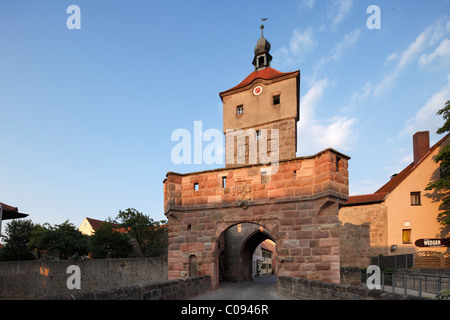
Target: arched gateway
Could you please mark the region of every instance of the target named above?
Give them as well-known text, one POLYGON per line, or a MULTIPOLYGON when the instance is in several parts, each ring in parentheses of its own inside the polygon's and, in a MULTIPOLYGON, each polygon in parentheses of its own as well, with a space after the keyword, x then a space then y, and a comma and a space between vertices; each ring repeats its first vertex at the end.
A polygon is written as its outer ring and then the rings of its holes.
MULTIPOLYGON (((263 37, 261 25, 261 36, 255 48, 255 71, 235 87, 220 94, 223 104, 226 167, 220 169, 182 174, 169 172, 164 181, 164 207, 168 222, 169 235, 168 272, 169 280, 197 275, 211 275, 214 289, 219 283, 221 254, 220 239, 226 229, 242 223, 251 223, 262 227, 261 235, 256 233, 246 244, 251 248, 258 241, 270 238, 276 242, 277 274, 333 282, 340 282, 340 266, 338 224, 338 209, 348 198, 348 163, 349 157, 332 149, 327 149, 312 156, 296 157, 297 137, 297 123, 299 119, 299 99, 300 71, 283 73, 271 68, 270 43, 263 37)), ((233 268, 243 268, 236 259, 236 265, 228 264, 233 268)), ((244 281, 249 277, 243 274, 244 281)))

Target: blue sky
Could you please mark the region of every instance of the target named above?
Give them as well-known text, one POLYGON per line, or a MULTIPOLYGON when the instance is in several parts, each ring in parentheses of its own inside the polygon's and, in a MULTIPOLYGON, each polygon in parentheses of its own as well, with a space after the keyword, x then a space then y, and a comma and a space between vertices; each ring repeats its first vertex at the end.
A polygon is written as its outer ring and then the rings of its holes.
POLYGON ((434 133, 443 121, 436 113, 450 97, 450 1, 373 0, 225 1, 153 1, 59 0, 45 1, 3 0, 0 4, 0 151, 0 201, 17 207, 36 223, 58 224, 68 220, 78 227, 84 217, 103 219, 116 216, 119 210, 132 207, 157 220, 163 219, 163 180, 168 171, 187 172, 216 168, 223 165, 175 165, 171 159, 171 150, 177 143, 170 140, 172 132, 180 127, 193 131, 194 121, 202 121, 203 129, 222 128, 221 100, 218 93, 236 85, 252 72, 253 49, 260 34, 261 18, 270 18, 265 23, 264 35, 271 42, 272 67, 283 72, 301 69, 301 119, 298 132, 298 156, 310 155, 330 147, 350 156, 350 194, 372 193, 412 161, 412 136, 416 131, 430 130, 432 144, 441 138, 434 133), (81 29, 69 30, 65 22, 71 15, 65 12, 70 5, 78 5, 81 11, 81 29), (381 13, 381 29, 369 30, 366 25, 369 5, 378 5, 381 13))

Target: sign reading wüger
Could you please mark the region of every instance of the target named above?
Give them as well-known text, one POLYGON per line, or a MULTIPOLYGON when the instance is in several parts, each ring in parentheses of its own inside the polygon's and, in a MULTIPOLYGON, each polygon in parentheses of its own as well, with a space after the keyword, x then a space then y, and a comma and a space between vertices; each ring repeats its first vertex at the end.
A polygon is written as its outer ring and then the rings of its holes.
POLYGON ((450 239, 440 238, 442 239, 419 239, 415 241, 415 245, 418 247, 450 247, 450 239))

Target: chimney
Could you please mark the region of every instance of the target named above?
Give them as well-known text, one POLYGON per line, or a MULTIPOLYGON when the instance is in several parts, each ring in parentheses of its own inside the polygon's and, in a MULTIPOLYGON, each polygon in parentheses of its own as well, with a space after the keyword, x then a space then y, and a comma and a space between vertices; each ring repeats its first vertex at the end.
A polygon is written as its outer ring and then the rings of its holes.
POLYGON ((418 132, 413 135, 413 145, 414 161, 414 165, 416 165, 428 152, 430 148, 429 135, 429 131, 421 131, 423 132, 418 132))

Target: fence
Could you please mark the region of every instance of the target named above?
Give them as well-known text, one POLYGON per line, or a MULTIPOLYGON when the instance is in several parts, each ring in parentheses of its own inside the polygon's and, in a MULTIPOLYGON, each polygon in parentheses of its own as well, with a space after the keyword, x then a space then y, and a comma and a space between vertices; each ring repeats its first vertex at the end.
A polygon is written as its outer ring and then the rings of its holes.
POLYGON ((409 268, 414 266, 414 255, 412 254, 404 254, 402 255, 398 255, 386 256, 380 255, 376 257, 371 258, 371 264, 379 266, 381 270, 385 270, 387 268, 399 269, 400 268, 409 268))
POLYGON ((429 297, 433 297, 440 294, 443 291, 450 290, 450 276, 439 274, 432 274, 412 272, 397 272, 391 273, 383 271, 381 279, 381 290, 385 291, 389 291, 406 294, 415 294, 421 297, 425 296, 429 297))
POLYGON ((450 268, 450 252, 445 252, 443 253, 435 251, 422 251, 414 254, 414 268, 450 268))
POLYGON ((387 268, 397 269, 404 268, 412 268, 410 267, 419 268, 435 269, 444 268, 450 268, 450 252, 445 252, 443 253, 435 251, 421 251, 413 254, 409 254, 386 256, 380 255, 376 257, 371 257, 371 264, 379 266, 381 270, 385 270, 387 268))

